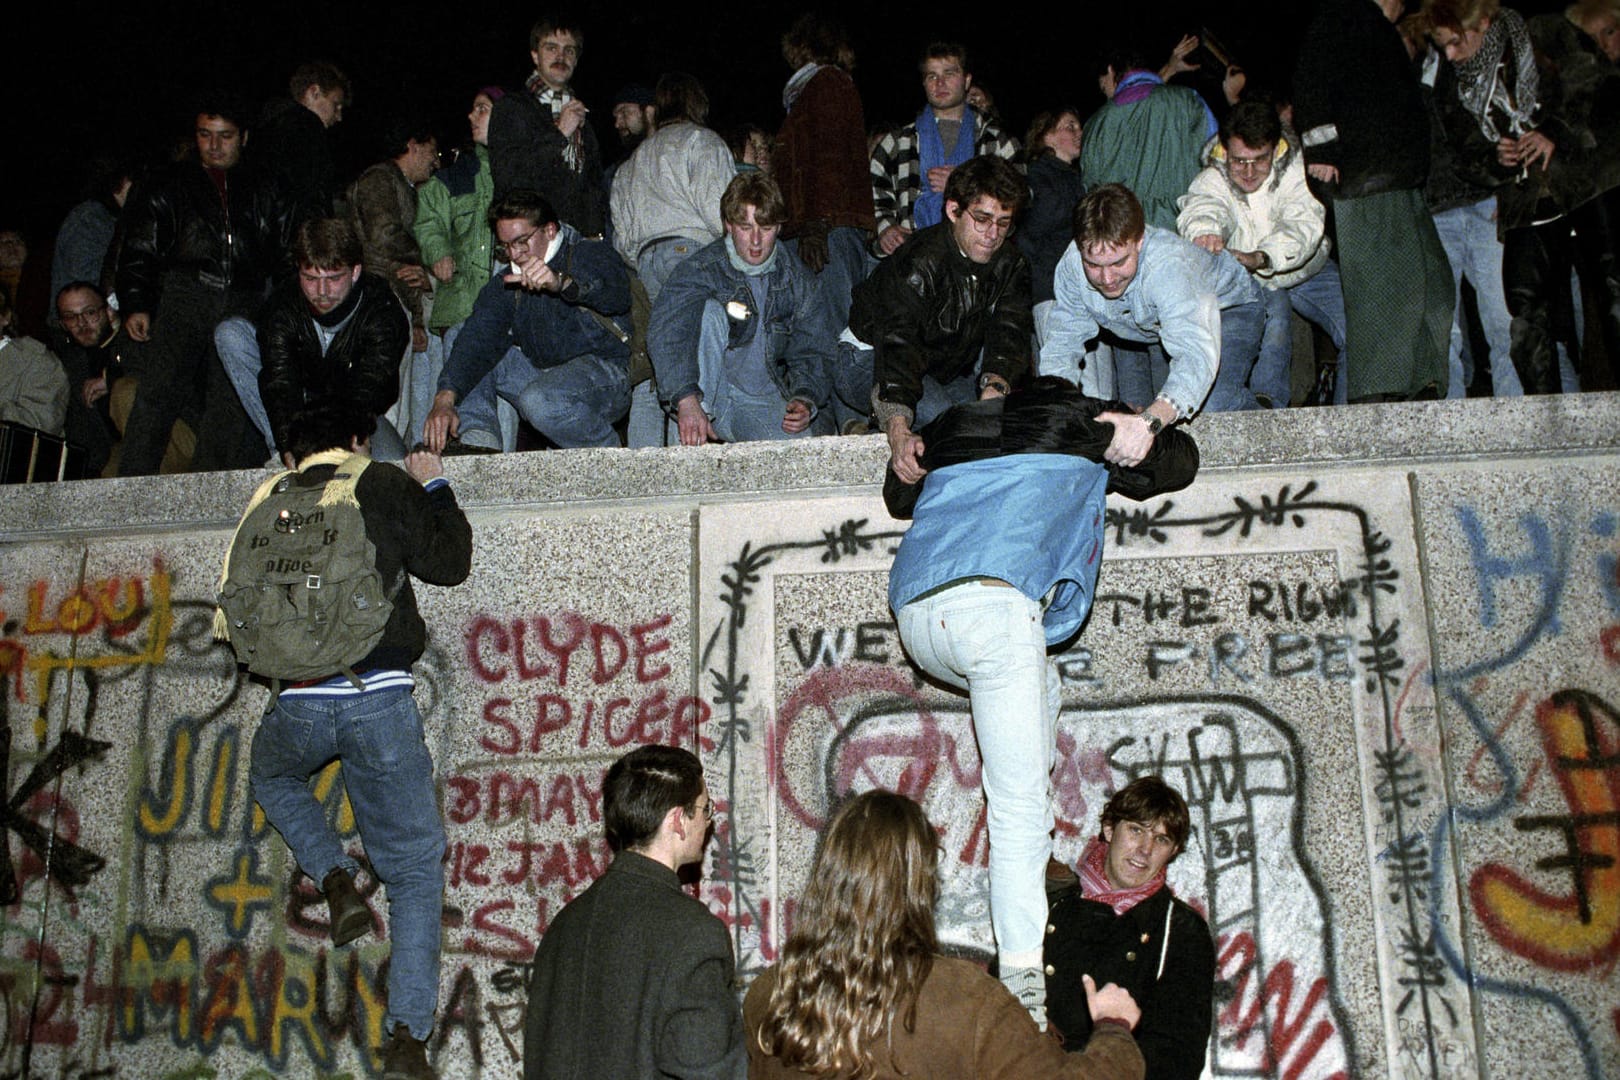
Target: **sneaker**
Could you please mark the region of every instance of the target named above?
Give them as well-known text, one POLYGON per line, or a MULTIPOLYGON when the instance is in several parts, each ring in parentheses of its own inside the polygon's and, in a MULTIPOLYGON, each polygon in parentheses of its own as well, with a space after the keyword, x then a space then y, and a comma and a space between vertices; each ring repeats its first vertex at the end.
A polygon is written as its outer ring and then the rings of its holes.
POLYGON ((373 915, 368 905, 358 892, 349 873, 341 867, 331 871, 321 884, 329 910, 329 929, 334 946, 344 946, 369 932, 373 927, 373 915))
POLYGON ((1040 1030, 1044 1032, 1047 1028, 1045 975, 1039 967, 1019 967, 1003 970, 1000 975, 1000 981, 1028 1012, 1040 1030))
POLYGON ((382 1080, 437 1080, 438 1075, 428 1062, 425 1040, 418 1040, 412 1037, 406 1024, 399 1024, 395 1028, 390 1041, 384 1050, 382 1080))

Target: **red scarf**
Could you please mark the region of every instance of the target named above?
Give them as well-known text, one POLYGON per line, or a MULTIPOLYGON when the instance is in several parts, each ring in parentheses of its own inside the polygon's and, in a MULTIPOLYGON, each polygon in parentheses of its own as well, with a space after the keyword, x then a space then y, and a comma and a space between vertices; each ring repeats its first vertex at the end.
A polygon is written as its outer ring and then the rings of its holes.
POLYGON ((1147 883, 1133 889, 1115 889, 1107 877, 1105 867, 1109 844, 1094 837, 1088 843, 1077 866, 1083 898, 1111 905, 1116 915, 1122 915, 1140 902, 1150 897, 1165 885, 1165 873, 1163 869, 1147 883))

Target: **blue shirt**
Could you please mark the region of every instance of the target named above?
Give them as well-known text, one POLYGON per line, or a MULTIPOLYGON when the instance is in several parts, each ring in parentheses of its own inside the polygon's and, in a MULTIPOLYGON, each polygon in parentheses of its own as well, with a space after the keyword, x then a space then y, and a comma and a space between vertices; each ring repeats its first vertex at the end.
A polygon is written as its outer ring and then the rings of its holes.
POLYGON ((895 611, 928 591, 962 578, 989 577, 1005 581, 1036 601, 1052 594, 1043 619, 1048 645, 1056 645, 1077 632, 1091 608, 1102 554, 1105 499, 1108 475, 1104 465, 1070 454, 1013 454, 950 465, 927 473, 913 513, 913 524, 901 541, 889 577, 889 603, 895 611))

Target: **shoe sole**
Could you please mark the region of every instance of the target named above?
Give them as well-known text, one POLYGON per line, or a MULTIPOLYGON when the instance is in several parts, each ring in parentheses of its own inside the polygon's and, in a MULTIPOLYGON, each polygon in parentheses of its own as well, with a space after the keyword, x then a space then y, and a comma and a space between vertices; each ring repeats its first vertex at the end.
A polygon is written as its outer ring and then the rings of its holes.
POLYGON ((331 926, 331 937, 335 946, 342 947, 367 934, 372 928, 372 916, 369 909, 363 908, 349 913, 331 926))

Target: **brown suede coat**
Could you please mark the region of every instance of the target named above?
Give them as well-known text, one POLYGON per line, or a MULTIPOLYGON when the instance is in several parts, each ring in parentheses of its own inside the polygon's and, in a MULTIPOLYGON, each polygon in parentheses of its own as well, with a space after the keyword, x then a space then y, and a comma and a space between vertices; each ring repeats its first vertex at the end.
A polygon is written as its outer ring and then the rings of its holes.
POLYGON ((806 223, 820 221, 831 227, 851 227, 872 231, 875 226, 864 121, 860 96, 849 73, 828 64, 814 74, 790 109, 780 130, 773 160, 773 173, 782 188, 788 215, 783 237, 798 236, 806 223))
MULTIPOLYGON (((907 1032, 901 1024, 891 1026, 893 1055, 875 1054, 876 1080, 914 1080, 919 1077, 974 1077, 983 1080, 1038 1080, 1061 1078, 1076 1080, 1142 1080, 1145 1074, 1144 1061, 1130 1033, 1120 1024, 1100 1024, 1083 1053, 1067 1054, 1054 1037, 1043 1035, 1014 997, 997 981, 972 962, 937 956, 919 996, 915 1032, 907 1032)), ((763 1054, 756 1037, 778 973, 774 966, 752 983, 743 1008, 751 1080, 798 1077, 807 1075, 763 1054)))

